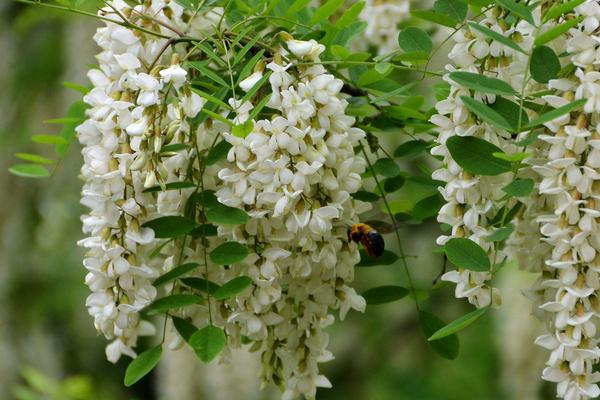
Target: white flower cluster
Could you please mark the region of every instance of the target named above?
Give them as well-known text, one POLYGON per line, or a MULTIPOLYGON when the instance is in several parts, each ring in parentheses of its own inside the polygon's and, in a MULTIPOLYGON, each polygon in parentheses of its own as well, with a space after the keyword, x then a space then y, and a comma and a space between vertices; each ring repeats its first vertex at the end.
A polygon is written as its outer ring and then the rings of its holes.
POLYGON ((367 26, 364 34, 359 38, 366 40, 368 44, 378 47, 379 54, 384 54, 398 49, 398 44, 397 40, 399 31, 398 25, 409 17, 410 13, 410 0, 366 0, 365 5, 360 14, 359 18, 366 22, 367 26))
POLYGON ((600 213, 597 205, 600 198, 600 136, 598 132, 600 105, 598 98, 600 91, 600 47, 598 43, 598 29, 600 25, 600 5, 596 2, 587 2, 575 8, 575 16, 584 17, 579 25, 569 31, 566 48, 576 69, 571 77, 549 81, 548 86, 557 91, 557 95, 543 97, 553 107, 561 106, 575 99, 587 99, 583 113, 576 115, 567 114, 546 124, 546 132, 539 138, 547 144, 546 164, 535 168, 542 178, 539 188, 540 195, 550 205, 553 212, 539 217, 543 239, 553 248, 545 263, 543 275, 536 285, 550 333, 537 338, 536 343, 552 352, 542 375, 545 380, 558 383, 557 396, 571 400, 591 399, 600 396, 600 374, 594 371, 594 366, 600 359, 597 334, 600 286, 600 244, 598 220, 600 213))
MULTIPOLYGON (((84 182, 81 202, 91 210, 82 217, 83 231, 89 236, 78 243, 87 249, 84 264, 88 271, 86 283, 92 291, 86 302, 89 312, 94 318, 95 326, 111 343, 106 350, 108 360, 115 363, 123 353, 135 358, 134 348, 138 335, 154 335, 154 325, 140 320, 139 311, 153 301, 157 294, 156 288, 150 282, 160 274, 159 266, 147 256, 156 243, 153 230, 140 226, 146 221, 158 215, 176 213, 181 206, 182 193, 175 191, 163 192, 156 196, 144 190, 169 182, 182 180, 188 160, 188 153, 161 154, 162 145, 177 143, 184 140, 190 129, 184 117, 194 117, 202 106, 202 99, 182 89, 188 74, 178 64, 164 68, 159 64, 149 72, 146 68, 158 62, 166 39, 140 35, 116 23, 109 22, 98 30, 94 38, 102 51, 97 56, 99 67, 89 71, 88 75, 94 87, 83 99, 90 107, 87 113, 88 118, 77 130, 84 160, 81 175, 84 182), (177 101, 167 104, 167 98, 171 91, 176 94, 177 101)), ((124 1, 114 0, 100 13, 108 18, 121 21, 121 15, 131 15, 131 21, 144 14, 152 14, 157 21, 165 21, 180 28, 187 26, 181 19, 183 9, 175 2, 153 1, 151 5, 130 7, 124 1)), ((158 31, 165 28, 157 24, 154 28, 158 31)))
MULTIPOLYGON (((470 96, 470 91, 448 77, 444 78, 450 85, 450 92, 447 98, 437 103, 436 108, 439 113, 430 119, 438 128, 437 146, 432 149, 432 154, 443 157, 444 166, 433 173, 433 178, 447 183, 440 191, 446 202, 439 212, 438 221, 450 225, 452 229, 450 235, 443 235, 438 238, 438 244, 443 245, 451 238, 458 237, 471 239, 486 251, 492 262, 502 260, 503 255, 493 242, 485 239, 495 231, 489 224, 502 210, 503 187, 510 183, 513 177, 509 172, 495 176, 480 176, 469 173, 456 163, 446 146, 446 141, 455 136, 474 136, 494 144, 509 154, 518 150, 509 133, 478 119, 463 103, 459 96, 470 96)), ((459 71, 481 74, 501 79, 510 84, 516 90, 520 92, 528 65, 527 56, 487 37, 475 29, 463 28, 454 36, 456 43, 448 55, 456 66, 447 66, 448 72, 459 71)), ((491 272, 479 272, 460 268, 442 275, 442 279, 456 284, 456 298, 467 298, 469 302, 479 308, 491 305, 498 307, 501 301, 499 291, 487 283, 492 277, 491 272)), ((526 52, 533 48, 533 27, 524 20, 507 30, 500 11, 496 8, 488 11, 478 23, 507 37, 518 38, 519 44, 526 52)), ((496 101, 495 95, 477 93, 475 98, 492 104, 496 101)), ((526 91, 531 91, 528 84, 526 91)))
MULTIPOLYGON (((347 228, 357 221, 357 214, 369 206, 349 196, 360 188, 366 161, 355 154, 354 148, 364 136, 364 131, 353 127, 354 118, 344 114, 347 103, 340 95, 342 83, 317 63, 325 47, 314 41, 287 40, 290 54, 283 50, 282 54, 300 62, 314 65, 296 66, 293 61, 284 63, 280 54, 267 66, 272 93, 268 106, 277 111, 271 118, 253 121, 253 129, 245 138, 225 133, 226 140, 233 145, 228 155, 229 166, 218 173, 224 184, 217 192, 218 200, 226 205, 245 209, 252 218, 247 224, 233 228, 219 227, 219 234, 247 244, 257 250, 241 264, 233 267, 234 275, 247 275, 253 279, 253 289, 229 304, 232 309, 227 330, 231 339, 241 335, 263 343, 262 354, 263 367, 261 374, 265 381, 272 380, 284 387, 284 399, 293 399, 302 394, 306 399, 314 399, 317 387, 331 387, 327 378, 319 374, 318 364, 332 359, 332 354, 327 350, 328 336, 323 330, 335 320, 328 309, 339 309, 342 320, 349 309, 364 310, 366 302, 347 284, 353 280, 353 270, 360 257, 355 245, 347 241, 347 228)), ((230 101, 238 107, 236 123, 247 122, 252 105, 230 101)), ((259 71, 240 84, 245 91, 253 86, 263 73, 259 71)))

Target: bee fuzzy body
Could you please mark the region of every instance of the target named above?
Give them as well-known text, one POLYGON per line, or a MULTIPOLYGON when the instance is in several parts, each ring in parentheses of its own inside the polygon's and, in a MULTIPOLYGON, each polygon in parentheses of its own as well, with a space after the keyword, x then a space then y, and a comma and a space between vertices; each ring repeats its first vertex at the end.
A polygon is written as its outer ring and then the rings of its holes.
POLYGON ((357 223, 348 229, 348 240, 353 241, 357 243, 361 243, 365 249, 366 255, 371 256, 378 257, 382 255, 385 247, 385 244, 382 236, 377 231, 367 224, 361 223, 357 223))

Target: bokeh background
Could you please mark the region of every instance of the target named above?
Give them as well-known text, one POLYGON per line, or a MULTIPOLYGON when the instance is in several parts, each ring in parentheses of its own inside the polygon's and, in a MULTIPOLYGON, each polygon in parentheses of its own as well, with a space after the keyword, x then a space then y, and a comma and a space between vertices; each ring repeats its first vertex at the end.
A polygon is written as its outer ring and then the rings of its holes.
MULTIPOLYGON (((8 167, 17 161, 13 154, 21 151, 52 155, 52 149, 30 142, 31 134, 57 133, 60 127, 42 123, 48 119, 61 117, 78 94, 61 86, 63 80, 87 85, 85 73, 96 51, 91 38, 98 21, 84 17, 62 14, 23 5, 10 0, 0 1, 0 399, 54 399, 58 400, 137 399, 201 400, 278 399, 277 390, 260 391, 256 376, 257 360, 253 355, 239 353, 229 367, 213 364, 205 366, 186 350, 167 354, 160 367, 131 389, 121 385, 127 359, 113 366, 104 359, 105 340, 97 335, 84 306, 87 290, 83 283, 85 271, 81 265, 82 251, 74 244, 81 237, 78 171, 81 163, 78 145, 74 144, 55 169, 50 179, 33 181, 8 174, 8 167)), ((322 367, 335 388, 320 391, 318 398, 324 400, 466 400, 537 400, 553 398, 554 387, 540 383, 544 354, 531 343, 541 328, 530 316, 529 305, 519 291, 533 280, 527 274, 506 268, 498 283, 504 294, 503 310, 490 313, 460 335, 460 354, 454 362, 441 358, 428 347, 420 331, 413 303, 409 298, 386 305, 369 307, 366 314, 351 313, 347 319, 331 328, 331 348, 337 359, 322 367)), ((428 289, 442 266, 441 255, 430 252, 440 228, 432 221, 423 225, 402 227, 411 269, 416 276, 418 287, 428 289)), ((453 298, 451 286, 434 291, 423 303, 423 307, 449 321, 469 311, 468 305, 453 298)), ((356 286, 360 291, 383 284, 403 284, 405 277, 399 265, 357 269, 356 286)), ((391 133, 383 138, 392 148, 406 138, 391 133)), ((430 87, 422 85, 417 88, 433 102, 430 87)), ((418 188, 405 187, 407 199, 418 188)))

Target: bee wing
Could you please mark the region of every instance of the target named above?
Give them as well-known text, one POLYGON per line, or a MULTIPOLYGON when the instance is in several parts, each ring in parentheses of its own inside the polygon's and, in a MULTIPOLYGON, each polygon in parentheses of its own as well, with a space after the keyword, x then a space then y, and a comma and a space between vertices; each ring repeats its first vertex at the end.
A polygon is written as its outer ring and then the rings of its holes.
POLYGON ((366 224, 370 226, 378 232, 382 234, 390 233, 394 231, 394 229, 392 225, 388 223, 381 221, 377 221, 373 220, 375 221, 369 221, 365 222, 366 224))

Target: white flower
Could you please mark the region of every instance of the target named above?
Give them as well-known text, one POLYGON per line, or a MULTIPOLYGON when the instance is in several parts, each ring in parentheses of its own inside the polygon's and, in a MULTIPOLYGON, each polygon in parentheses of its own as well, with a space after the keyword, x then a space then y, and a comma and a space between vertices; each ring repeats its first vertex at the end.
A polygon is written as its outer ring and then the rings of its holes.
POLYGON ((263 73, 259 71, 257 71, 252 74, 243 80, 239 83, 240 88, 245 92, 247 92, 251 90, 258 82, 263 77, 263 73))
POLYGON ((186 82, 187 76, 187 71, 182 68, 178 65, 173 65, 165 69, 161 70, 159 73, 163 79, 163 83, 172 83, 175 88, 178 89, 186 82))

